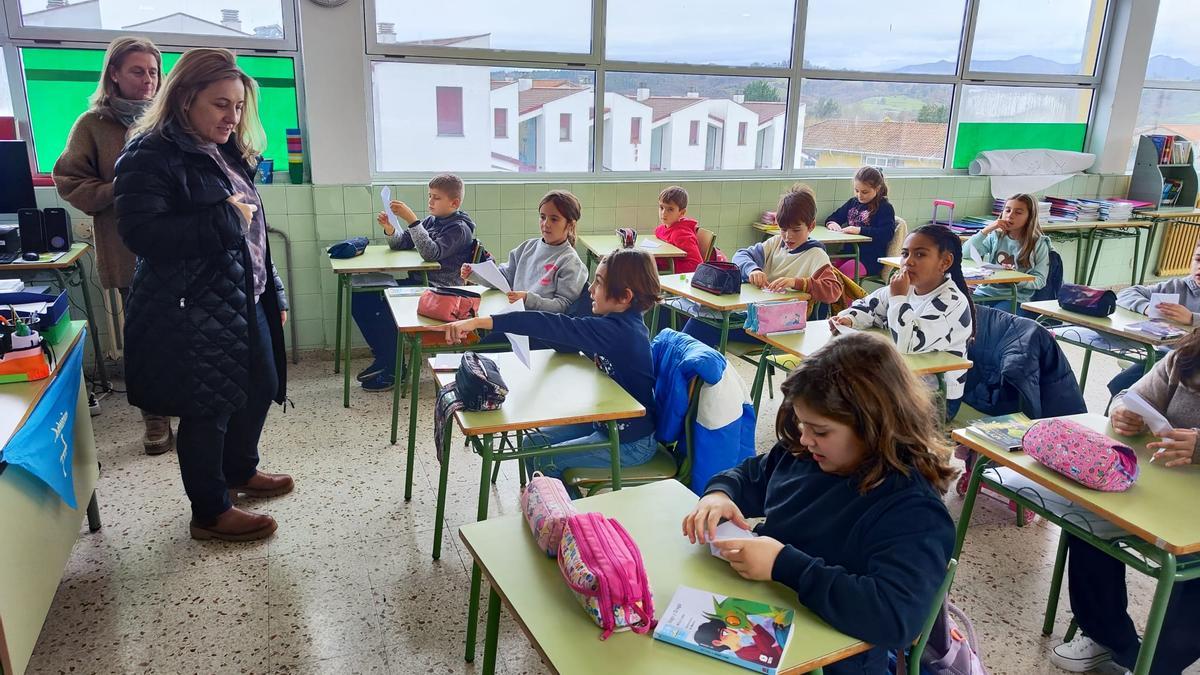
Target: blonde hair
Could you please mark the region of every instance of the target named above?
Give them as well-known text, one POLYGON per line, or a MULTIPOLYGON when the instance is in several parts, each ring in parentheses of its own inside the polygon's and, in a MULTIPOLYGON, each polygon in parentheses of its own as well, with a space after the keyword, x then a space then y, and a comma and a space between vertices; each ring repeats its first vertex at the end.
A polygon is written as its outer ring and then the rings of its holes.
POLYGON ((121 98, 117 83, 113 81, 112 75, 121 68, 126 57, 133 53, 147 53, 153 55, 157 63, 159 74, 158 90, 162 88, 162 64, 161 53, 154 43, 147 39, 129 36, 115 38, 109 45, 104 56, 100 79, 94 92, 89 99, 90 111, 108 106, 111 97, 121 98))
POLYGON ((1023 235, 1017 261, 1019 267, 1028 269, 1031 265, 1031 257, 1039 239, 1044 235, 1038 220, 1038 203, 1034 197, 1024 192, 1011 196, 1007 201, 1019 201, 1026 207, 1028 214, 1027 224, 1023 231, 1023 235))
POLYGON ((183 54, 166 78, 157 97, 147 111, 130 130, 129 138, 160 130, 172 123, 191 134, 196 135, 189 122, 187 112, 199 93, 213 83, 225 80, 239 79, 245 87, 245 101, 241 117, 232 137, 242 158, 249 163, 266 148, 266 140, 257 109, 258 91, 257 83, 237 66, 235 55, 230 50, 215 48, 197 48, 183 54))

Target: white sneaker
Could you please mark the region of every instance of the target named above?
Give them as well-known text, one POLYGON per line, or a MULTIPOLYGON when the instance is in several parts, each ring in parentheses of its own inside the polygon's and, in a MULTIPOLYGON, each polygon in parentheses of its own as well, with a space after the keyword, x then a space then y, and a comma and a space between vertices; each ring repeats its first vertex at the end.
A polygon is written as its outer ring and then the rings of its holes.
POLYGON ((1099 665, 1112 660, 1112 652, 1081 633, 1070 642, 1061 644, 1053 648, 1050 659, 1053 664, 1065 670, 1073 672, 1085 672, 1093 669, 1099 665))

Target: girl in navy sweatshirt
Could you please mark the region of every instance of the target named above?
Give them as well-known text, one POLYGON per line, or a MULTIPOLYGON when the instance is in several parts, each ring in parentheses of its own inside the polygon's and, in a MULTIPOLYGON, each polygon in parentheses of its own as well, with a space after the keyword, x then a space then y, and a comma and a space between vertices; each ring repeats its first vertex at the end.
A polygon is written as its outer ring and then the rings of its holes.
POLYGON ((770 451, 712 478, 695 510, 683 520, 683 533, 695 544, 713 540, 718 523, 725 518, 748 530, 747 518, 765 517, 754 538, 721 540, 715 543, 736 572, 746 579, 781 582, 796 591, 799 602, 841 632, 876 645, 868 652, 825 667, 825 673, 887 673, 887 651, 909 647, 935 603, 935 594, 946 573, 954 541, 954 525, 941 498, 953 477, 948 449, 937 428, 932 396, 907 369, 895 347, 881 337, 858 333, 837 338, 802 363, 781 386, 785 397, 776 419, 777 444, 770 451))
MULTIPOLYGON (((865 166, 858 170, 853 179, 855 197, 850 199, 826 219, 826 226, 830 231, 871 237, 871 242, 860 245, 860 274, 879 275, 883 266, 877 259, 886 255, 895 232, 895 210, 887 199, 888 189, 882 172, 875 167, 865 166)), ((854 277, 854 260, 847 260, 839 263, 838 268, 849 277, 854 277)))
MULTIPOLYGON (((444 326, 448 343, 457 344, 474 330, 482 329, 532 337, 550 344, 558 351, 584 353, 646 409, 646 415, 619 422, 621 466, 635 466, 649 461, 656 452, 654 390, 655 378, 648 331, 642 315, 658 301, 660 287, 653 257, 639 249, 619 249, 601 259, 590 289, 593 317, 578 317, 534 311, 513 312, 450 323, 444 326)), ((559 477, 569 467, 608 468, 612 463, 607 448, 533 458, 535 468, 550 476, 559 477)), ((538 442, 555 445, 565 445, 607 442, 608 434, 606 424, 583 423, 542 429, 534 438, 538 442)))

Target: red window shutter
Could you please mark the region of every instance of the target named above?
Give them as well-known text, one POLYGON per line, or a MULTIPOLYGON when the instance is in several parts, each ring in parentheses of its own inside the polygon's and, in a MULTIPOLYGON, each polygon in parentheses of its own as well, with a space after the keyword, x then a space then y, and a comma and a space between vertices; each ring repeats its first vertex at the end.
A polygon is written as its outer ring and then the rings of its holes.
POLYGON ((641 140, 640 138, 641 132, 641 125, 642 117, 631 118, 631 125, 630 144, 640 144, 641 140))
POLYGON ((507 127, 507 114, 508 110, 505 108, 496 108, 494 111, 494 138, 508 138, 507 127))
POLYGON ((571 141, 571 113, 560 113, 560 141, 571 141))
POLYGON ((439 136, 463 136, 463 98, 461 87, 446 87, 438 86, 436 90, 437 122, 437 132, 439 136))
POLYGON ((689 145, 698 145, 699 141, 699 121, 690 121, 689 140, 689 145))
POLYGON ((747 137, 748 123, 744 122, 740 122, 738 129, 738 146, 745 146, 747 143, 747 137))

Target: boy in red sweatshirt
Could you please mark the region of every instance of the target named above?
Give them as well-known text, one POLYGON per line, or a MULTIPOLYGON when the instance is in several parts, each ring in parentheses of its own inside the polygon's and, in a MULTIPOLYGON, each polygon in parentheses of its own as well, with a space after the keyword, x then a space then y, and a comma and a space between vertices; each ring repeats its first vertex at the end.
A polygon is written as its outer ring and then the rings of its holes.
MULTIPOLYGON (((686 217, 688 194, 682 187, 672 186, 661 191, 659 198, 660 225, 655 230, 655 237, 685 251, 685 258, 674 258, 674 270, 679 273, 692 273, 702 261, 697 238, 698 222, 694 219, 686 217)), ((667 258, 657 258, 656 263, 659 271, 664 272, 670 270, 667 258)))

